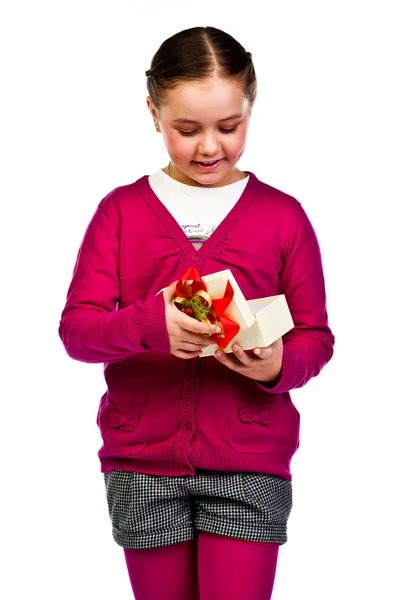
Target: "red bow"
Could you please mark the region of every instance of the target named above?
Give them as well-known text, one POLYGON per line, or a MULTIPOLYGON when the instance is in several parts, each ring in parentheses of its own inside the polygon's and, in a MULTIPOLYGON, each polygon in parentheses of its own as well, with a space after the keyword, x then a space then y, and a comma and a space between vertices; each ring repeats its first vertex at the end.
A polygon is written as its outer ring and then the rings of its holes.
POLYGON ((259 413, 254 412, 251 410, 246 408, 242 408, 239 412, 239 416, 240 420, 244 423, 258 423, 262 425, 269 426, 270 422, 268 418, 270 414, 269 410, 266 410, 259 413))
POLYGON ((177 283, 176 288, 176 295, 173 300, 175 306, 190 316, 200 321, 211 324, 215 324, 221 327, 221 333, 212 335, 211 338, 220 348, 226 348, 239 331, 240 327, 237 323, 228 318, 224 313, 233 299, 234 291, 228 280, 223 297, 218 299, 212 299, 207 292, 207 288, 196 269, 192 267, 188 269, 177 283))

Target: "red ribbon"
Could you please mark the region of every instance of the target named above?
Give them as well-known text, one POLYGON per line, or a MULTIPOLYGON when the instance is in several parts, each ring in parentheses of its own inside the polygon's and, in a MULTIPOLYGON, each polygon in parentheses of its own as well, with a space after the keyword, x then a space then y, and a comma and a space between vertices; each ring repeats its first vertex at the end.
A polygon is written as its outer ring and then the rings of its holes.
POLYGON ((224 315, 225 312, 232 300, 234 295, 234 291, 229 281, 227 283, 223 298, 213 299, 208 295, 206 286, 196 269, 191 266, 184 274, 181 279, 177 282, 176 289, 175 306, 185 312, 185 303, 182 299, 189 301, 196 295, 202 301, 205 308, 208 308, 202 321, 219 325, 221 328, 221 333, 210 336, 217 345, 223 349, 227 347, 232 340, 238 333, 240 329, 239 325, 224 315))

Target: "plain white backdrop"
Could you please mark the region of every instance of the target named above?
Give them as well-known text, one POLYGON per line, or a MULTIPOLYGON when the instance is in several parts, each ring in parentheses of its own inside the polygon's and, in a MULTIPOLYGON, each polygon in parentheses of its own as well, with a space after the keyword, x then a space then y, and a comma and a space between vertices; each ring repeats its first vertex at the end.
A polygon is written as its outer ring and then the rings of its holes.
POLYGON ((198 25, 214 25, 232 34, 252 53, 259 84, 246 150, 238 166, 253 171, 258 178, 296 197, 305 207, 319 238, 323 258, 330 325, 336 337, 335 356, 318 377, 291 395, 301 415, 301 445, 292 462, 294 505, 289 522, 288 543, 281 547, 273 600, 399 599, 398 563, 399 553, 399 427, 398 226, 395 214, 400 198, 399 173, 399 35, 395 1, 270 1, 224 2, 87 0, 16 2, 1 6, 1 255, 2 259, 1 494, 1 597, 7 600, 30 598, 45 600, 129 600, 132 596, 122 550, 113 540, 98 456, 101 439, 95 420, 100 399, 105 390, 101 365, 83 364, 68 358, 58 336, 58 325, 80 242, 99 201, 111 190, 167 165, 168 157, 146 106, 145 72, 161 42, 179 30, 198 25))

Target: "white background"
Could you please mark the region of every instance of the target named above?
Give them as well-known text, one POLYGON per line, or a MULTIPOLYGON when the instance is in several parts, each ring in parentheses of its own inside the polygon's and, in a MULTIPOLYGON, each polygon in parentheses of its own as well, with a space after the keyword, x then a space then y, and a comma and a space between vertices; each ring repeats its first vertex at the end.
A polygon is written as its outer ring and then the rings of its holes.
POLYGON ((1 8, 1 242, 2 272, 1 517, 2 575, 0 594, 4 598, 127 600, 132 596, 122 550, 113 540, 98 456, 101 440, 95 421, 99 400, 105 389, 101 365, 80 364, 67 356, 58 335, 58 323, 81 239, 98 202, 112 189, 168 164, 168 157, 146 106, 145 72, 161 42, 183 28, 200 25, 213 25, 233 34, 252 54, 260 86, 245 152, 238 166, 301 200, 315 228, 322 251, 331 328, 336 336, 335 356, 318 377, 291 395, 301 414, 301 446, 292 461, 294 504, 289 523, 289 541, 281 548, 273 600, 399 599, 398 562, 399 555, 398 432, 399 425, 398 228, 395 212, 399 199, 399 56, 397 2, 339 1, 145 2, 122 0, 14 1, 1 8))

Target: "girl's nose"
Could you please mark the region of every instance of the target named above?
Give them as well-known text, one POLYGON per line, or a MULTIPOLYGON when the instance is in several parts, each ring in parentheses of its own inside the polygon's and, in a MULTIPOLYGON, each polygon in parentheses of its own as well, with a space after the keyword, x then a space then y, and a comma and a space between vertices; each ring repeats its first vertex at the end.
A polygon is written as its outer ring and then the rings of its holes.
POLYGON ((219 143, 216 136, 213 134, 209 134, 203 136, 198 146, 199 154, 204 155, 215 155, 218 151, 219 143))

